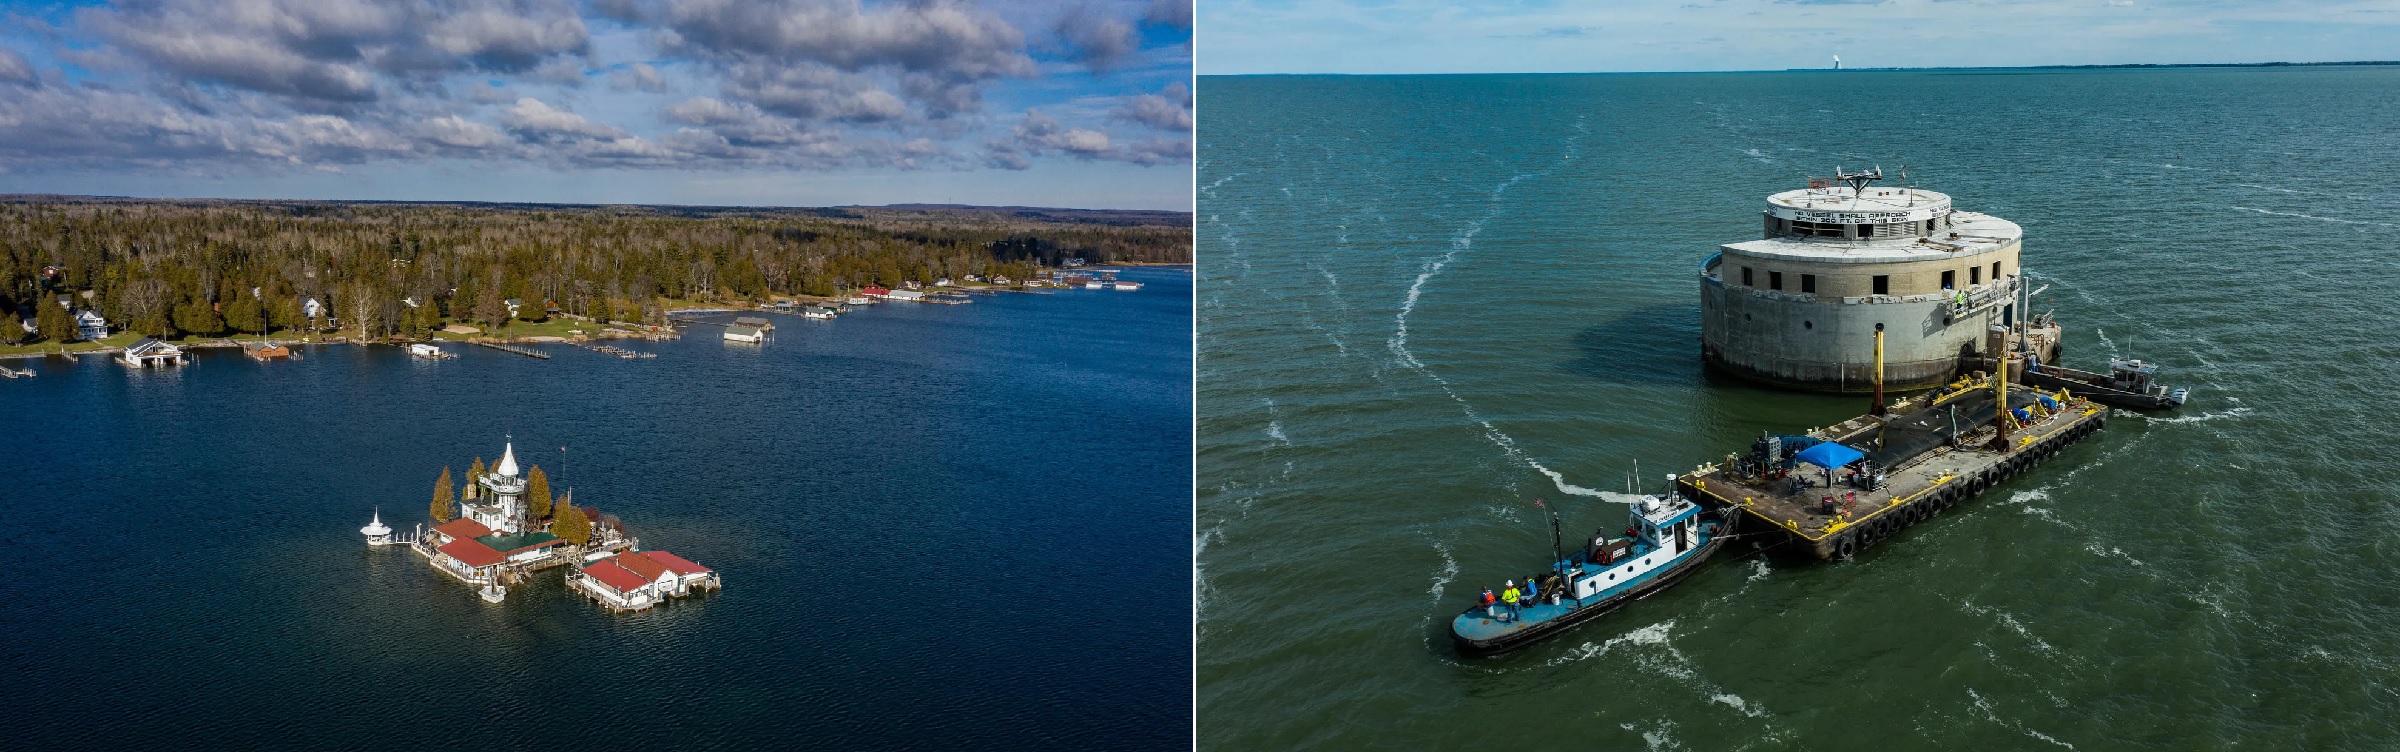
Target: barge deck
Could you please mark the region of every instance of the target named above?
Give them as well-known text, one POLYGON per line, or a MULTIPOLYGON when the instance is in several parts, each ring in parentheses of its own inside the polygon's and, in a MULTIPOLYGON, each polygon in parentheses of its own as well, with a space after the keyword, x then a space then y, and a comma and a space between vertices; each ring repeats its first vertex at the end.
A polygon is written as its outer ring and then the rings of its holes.
POLYGON ((1803 467, 1775 470, 1773 462, 1744 464, 1737 454, 1722 465, 1706 465, 1676 480, 1682 496, 1740 521, 1737 532, 1775 538, 1767 547, 1798 550, 1822 560, 1845 558, 1861 552, 1906 527, 1933 518, 2103 428, 2110 408, 2070 393, 2009 389, 2008 403, 2032 417, 2011 427, 2005 448, 1994 447, 1996 401, 1989 389, 1975 383, 1901 403, 1885 417, 1866 415, 1805 434, 1805 440, 1839 444, 1863 454, 1866 472, 1882 474, 1881 483, 1853 484, 1833 477, 1835 470, 1803 467))

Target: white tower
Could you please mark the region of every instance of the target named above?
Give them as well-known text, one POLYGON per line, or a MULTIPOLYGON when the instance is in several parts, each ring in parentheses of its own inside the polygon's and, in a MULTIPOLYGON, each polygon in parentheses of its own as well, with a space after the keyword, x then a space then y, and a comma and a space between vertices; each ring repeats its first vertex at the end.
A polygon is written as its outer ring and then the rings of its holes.
POLYGON ((1833 66, 1834 70, 1841 70, 1841 62, 1838 54, 1833 56, 1833 66))
POLYGON ((525 492, 526 483, 513 456, 513 442, 506 447, 502 458, 491 470, 479 479, 479 485, 492 497, 489 504, 478 505, 470 509, 469 516, 494 531, 512 534, 520 532, 520 519, 524 513, 519 497, 525 492))
POLYGON ((379 509, 377 509, 369 526, 361 527, 361 533, 365 535, 370 546, 379 546, 388 545, 392 542, 390 538, 393 531, 380 522, 379 509))

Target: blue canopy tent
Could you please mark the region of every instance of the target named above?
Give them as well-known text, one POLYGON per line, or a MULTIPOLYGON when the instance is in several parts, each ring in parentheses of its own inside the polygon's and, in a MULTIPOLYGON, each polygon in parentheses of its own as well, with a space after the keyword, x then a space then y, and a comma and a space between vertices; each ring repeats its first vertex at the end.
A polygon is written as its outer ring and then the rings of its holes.
POLYGON ((1865 454, 1860 451, 1844 445, 1828 441, 1817 444, 1798 453, 1795 457, 1797 461, 1818 466, 1829 471, 1840 468, 1864 458, 1865 454))

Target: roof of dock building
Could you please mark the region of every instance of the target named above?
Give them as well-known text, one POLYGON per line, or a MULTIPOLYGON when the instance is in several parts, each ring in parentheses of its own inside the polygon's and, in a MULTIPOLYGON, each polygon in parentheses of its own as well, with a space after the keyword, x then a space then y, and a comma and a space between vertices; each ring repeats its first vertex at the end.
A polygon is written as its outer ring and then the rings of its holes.
POLYGON ((620 593, 638 589, 647 585, 649 581, 609 559, 604 559, 584 567, 581 571, 620 593))
POLYGON ((463 517, 435 526, 432 530, 453 538, 462 539, 472 539, 490 535, 494 532, 488 527, 472 519, 463 517))
POLYGON ((665 551, 649 551, 642 554, 648 558, 654 560, 669 570, 682 575, 708 574, 711 570, 665 551))
POLYGON ((491 535, 474 537, 475 540, 497 551, 510 555, 533 549, 564 544, 564 540, 549 532, 527 532, 512 536, 491 535))
POLYGON ((472 538, 463 538, 438 547, 438 551, 472 567, 478 568, 502 563, 507 558, 503 554, 487 545, 472 538))
POLYGON ((628 551, 611 558, 625 568, 641 576, 646 580, 657 580, 669 573, 669 569, 662 563, 639 552, 628 551))

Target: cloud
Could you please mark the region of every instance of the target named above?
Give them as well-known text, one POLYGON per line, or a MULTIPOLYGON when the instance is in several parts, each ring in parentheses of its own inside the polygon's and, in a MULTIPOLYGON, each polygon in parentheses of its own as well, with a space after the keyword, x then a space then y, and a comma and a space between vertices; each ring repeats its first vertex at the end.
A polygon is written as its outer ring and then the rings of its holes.
POLYGON ((154 0, 117 7, 82 8, 74 13, 75 26, 109 43, 111 53, 139 61, 179 79, 227 86, 274 95, 339 102, 364 102, 384 96, 387 83, 423 84, 425 77, 460 71, 517 72, 561 56, 586 54, 590 39, 580 19, 563 0, 432 0, 414 3, 355 0, 154 0))
POLYGON ((1144 24, 1189 30, 1193 27, 1193 2, 1189 0, 1153 0, 1144 15, 1144 24))
MULTIPOLYGON (((327 171, 365 163, 459 161, 477 164, 661 169, 1030 168, 1046 158, 1156 164, 1190 152, 1191 92, 1180 82, 1123 97, 1121 81, 1101 85, 1099 72, 1143 52, 1140 28, 1190 23, 1163 5, 1104 0, 1073 10, 1005 8, 1008 18, 967 0, 116 0, 31 24, 45 55, 0 48, 0 163, 14 172, 177 172, 209 176, 327 171), (1009 101, 1042 109, 1003 119, 984 111, 994 87, 1007 87, 1009 101), (1073 35, 1033 47, 1012 20, 1073 35), (28 60, 60 60, 69 72, 44 73, 28 60)), ((1155 70, 1109 74, 1157 81, 1155 70)))
POLYGON ((1190 110, 1190 97, 1180 83, 1170 85, 1167 96, 1155 94, 1145 94, 1125 98, 1120 106, 1111 115, 1120 120, 1138 123, 1162 130, 1189 132, 1194 126, 1193 114, 1190 110), (1179 99, 1169 97, 1181 93, 1179 99))
POLYGON ((10 83, 26 85, 38 85, 39 79, 30 63, 20 54, 12 50, 0 48, 0 83, 10 83))
POLYGON ((669 88, 663 75, 655 68, 645 63, 634 63, 626 68, 612 73, 609 79, 611 87, 619 91, 636 90, 653 93, 665 93, 669 88))
POLYGON ((1089 5, 1079 5, 1066 12, 1057 23, 1056 30, 1078 61, 1095 71, 1105 71, 1114 67, 1124 57, 1139 48, 1139 42, 1132 25, 1124 20, 1093 10, 1089 5))
POLYGON ((624 131, 604 124, 594 123, 578 114, 553 108, 538 99, 522 98, 502 114, 501 123, 509 129, 529 138, 548 139, 563 137, 579 137, 597 139, 617 139, 627 135, 624 131))

